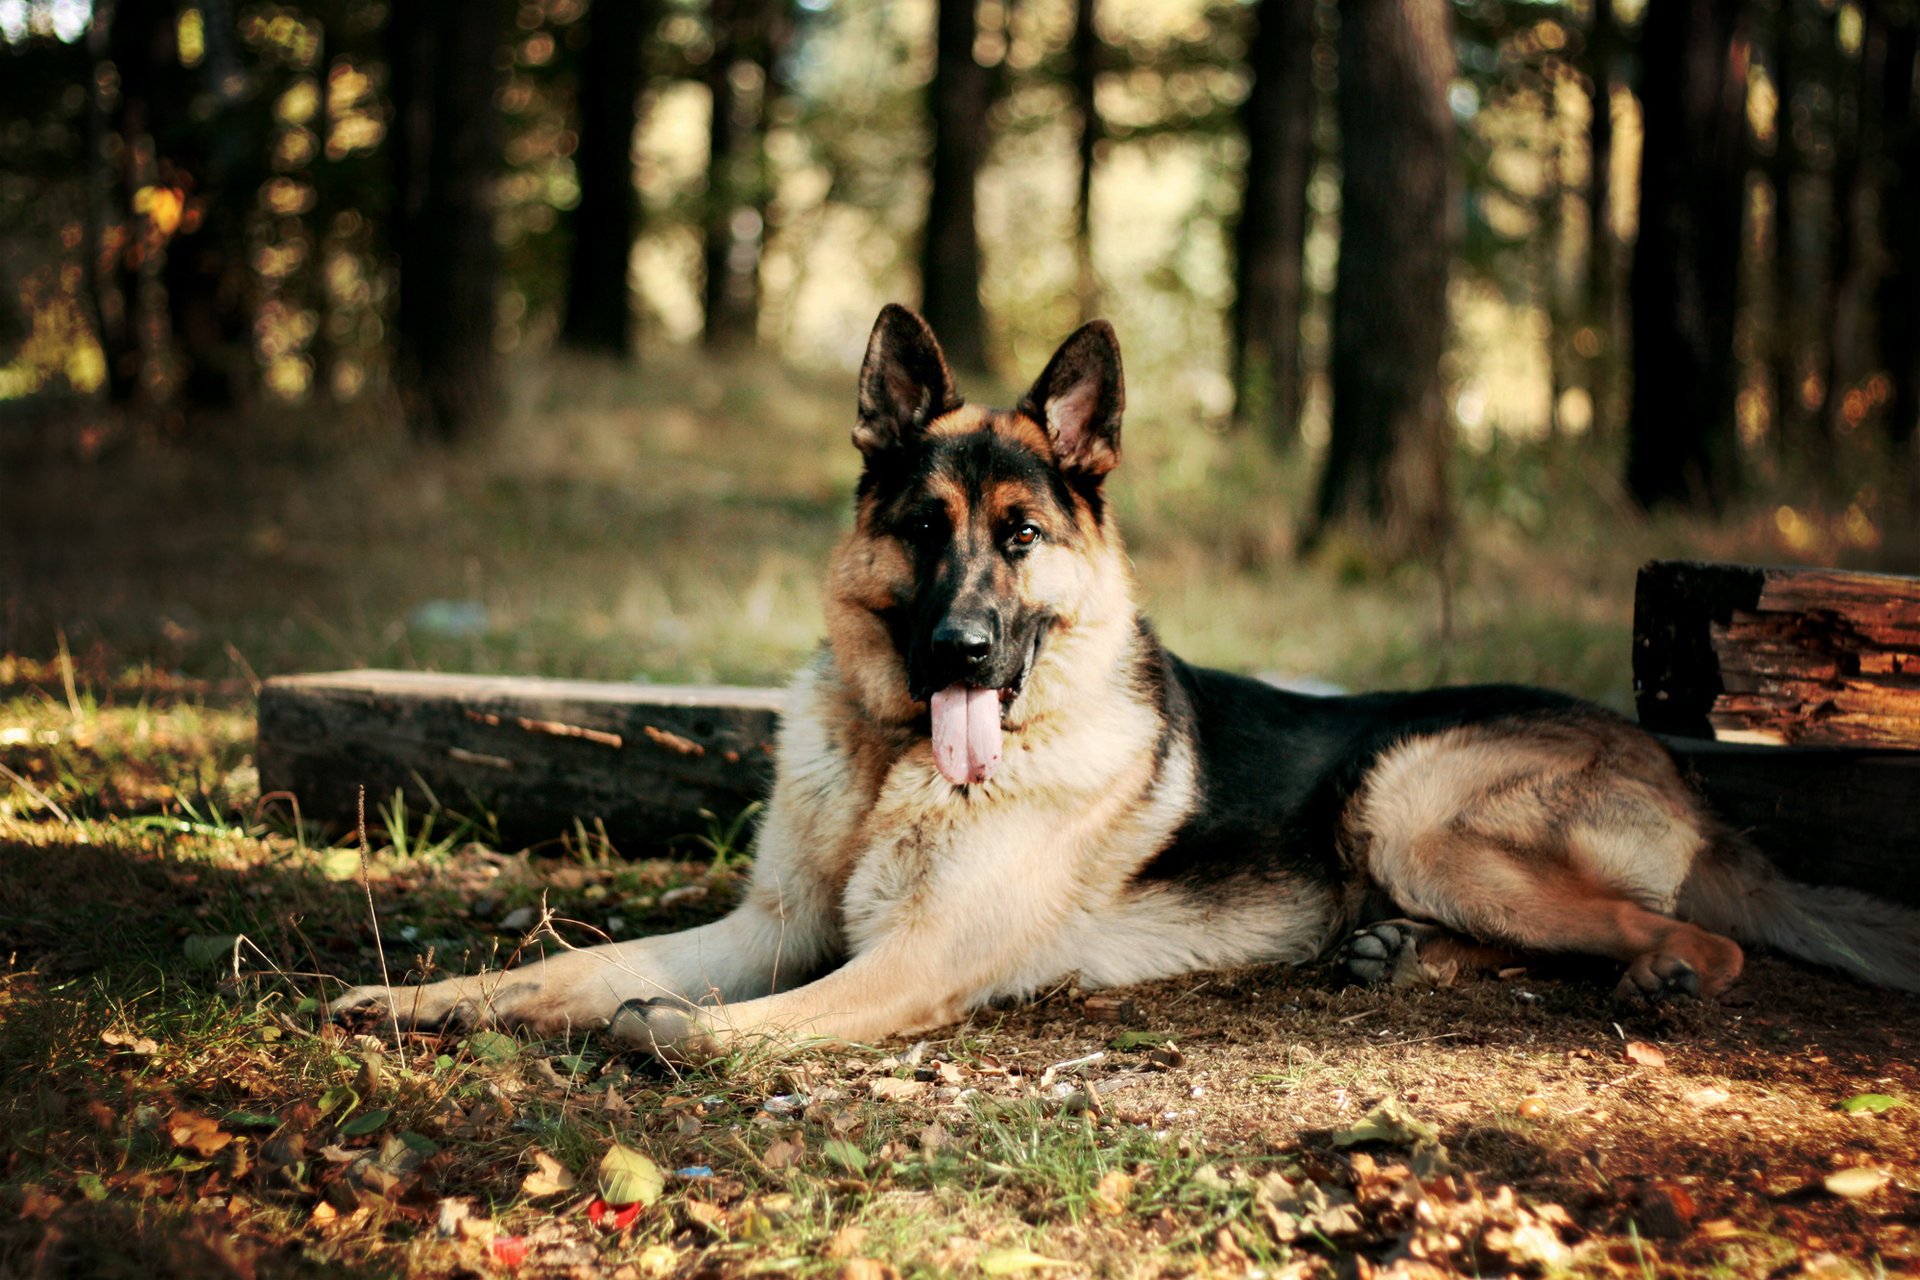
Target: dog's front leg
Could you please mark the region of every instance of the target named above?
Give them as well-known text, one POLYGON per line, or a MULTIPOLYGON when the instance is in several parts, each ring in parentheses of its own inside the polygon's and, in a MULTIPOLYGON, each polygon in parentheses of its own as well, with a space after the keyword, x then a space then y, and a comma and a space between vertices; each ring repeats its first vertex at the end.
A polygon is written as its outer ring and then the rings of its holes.
POLYGON ((839 968, 798 988, 750 1000, 697 1009, 672 1000, 632 1004, 608 1028, 613 1037, 677 1061, 706 1061, 727 1047, 780 1046, 818 1040, 860 1043, 954 1021, 998 991, 1024 985, 1062 951, 1061 940, 1079 911, 1071 850, 1079 844, 1073 832, 1050 832, 1054 839, 1038 842, 1012 824, 982 824, 972 829, 965 849, 917 850, 916 866, 905 866, 900 851, 870 850, 848 889, 852 957, 839 968))
POLYGON ((751 895, 746 903, 719 921, 682 932, 581 949, 562 949, 509 970, 458 977, 416 987, 363 986, 350 990, 333 1003, 335 1013, 374 1005, 391 1011, 404 1025, 479 1024, 523 1025, 543 1034, 604 1027, 625 1001, 664 998, 692 1002, 710 999, 749 1000, 804 979, 820 966, 824 939, 817 927, 800 927, 761 895, 751 895))

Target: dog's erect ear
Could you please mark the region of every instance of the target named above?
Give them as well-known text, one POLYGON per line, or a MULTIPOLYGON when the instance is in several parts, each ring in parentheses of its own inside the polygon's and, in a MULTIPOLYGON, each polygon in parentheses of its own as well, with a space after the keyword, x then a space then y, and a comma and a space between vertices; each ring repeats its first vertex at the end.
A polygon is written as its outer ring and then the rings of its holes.
POLYGON ((932 330, 920 316, 899 304, 890 304, 881 310, 871 334, 859 379, 858 416, 852 440, 867 456, 896 446, 937 417, 961 406, 949 369, 932 330))
POLYGON ((1018 407, 1020 411, 1045 428, 1053 442, 1056 458, 1063 467, 1100 477, 1119 463, 1120 432, 1125 400, 1124 383, 1119 345, 1111 325, 1101 319, 1082 326, 1061 345, 1018 407))

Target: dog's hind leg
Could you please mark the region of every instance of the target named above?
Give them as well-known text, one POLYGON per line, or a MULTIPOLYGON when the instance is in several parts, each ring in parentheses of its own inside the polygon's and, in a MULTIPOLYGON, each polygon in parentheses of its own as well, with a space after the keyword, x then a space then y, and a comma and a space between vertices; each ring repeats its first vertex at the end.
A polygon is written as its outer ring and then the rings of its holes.
MULTIPOLYGON (((1403 908, 1480 942, 1523 951, 1591 954, 1619 960, 1628 966, 1617 992, 1621 996, 1714 995, 1724 991, 1740 973, 1744 959, 1740 946, 1731 940, 1642 905, 1622 892, 1539 850, 1514 851, 1467 833, 1432 831, 1390 847, 1375 847, 1369 866, 1381 885, 1403 908)), ((1443 962, 1452 940, 1441 934, 1432 950, 1418 942, 1422 964, 1443 962)))
POLYGON ((1621 995, 1718 994, 1737 977, 1745 960, 1738 944, 1671 915, 1694 858, 1708 845, 1707 822, 1663 751, 1630 727, 1597 717, 1587 720, 1469 727, 1410 741, 1384 754, 1366 780, 1347 817, 1346 837, 1357 861, 1404 913, 1439 923, 1479 941, 1534 951, 1583 953, 1609 957, 1627 964, 1621 995))

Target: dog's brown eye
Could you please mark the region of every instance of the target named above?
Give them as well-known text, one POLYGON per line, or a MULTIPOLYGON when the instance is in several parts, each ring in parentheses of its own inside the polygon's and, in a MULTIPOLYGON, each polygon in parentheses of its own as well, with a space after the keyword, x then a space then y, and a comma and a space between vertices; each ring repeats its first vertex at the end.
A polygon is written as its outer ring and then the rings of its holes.
POLYGON ((1027 522, 1018 527, 1011 538, 1014 545, 1020 547, 1029 547, 1041 539, 1041 532, 1036 525, 1027 522))

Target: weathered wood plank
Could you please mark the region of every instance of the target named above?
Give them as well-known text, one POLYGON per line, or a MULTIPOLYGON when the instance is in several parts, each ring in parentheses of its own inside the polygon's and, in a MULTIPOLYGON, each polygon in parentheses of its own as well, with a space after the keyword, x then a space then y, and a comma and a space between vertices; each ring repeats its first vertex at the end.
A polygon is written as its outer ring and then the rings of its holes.
POLYGON ((1793 877, 1810 883, 1841 885, 1920 907, 1920 752, 1738 744, 1660 735, 1715 810, 1793 877))
POLYGON ((306 815, 350 823, 362 784, 370 807, 403 790, 415 809, 434 800, 463 816, 492 815, 503 839, 519 844, 539 843, 572 830, 576 819, 637 853, 678 835, 703 830, 702 808, 728 819, 767 792, 772 770, 771 746, 784 691, 760 688, 686 687, 385 671, 350 671, 269 679, 260 696, 258 761, 263 795, 283 790, 297 797, 306 815))
POLYGON ((1639 720, 1655 731, 1733 742, 1920 749, 1920 578, 1825 569, 1766 568, 1667 561, 1643 566, 1637 584, 1633 663, 1639 720))

